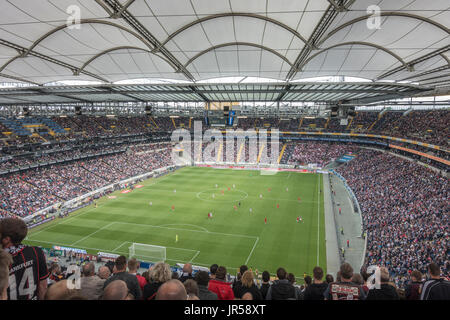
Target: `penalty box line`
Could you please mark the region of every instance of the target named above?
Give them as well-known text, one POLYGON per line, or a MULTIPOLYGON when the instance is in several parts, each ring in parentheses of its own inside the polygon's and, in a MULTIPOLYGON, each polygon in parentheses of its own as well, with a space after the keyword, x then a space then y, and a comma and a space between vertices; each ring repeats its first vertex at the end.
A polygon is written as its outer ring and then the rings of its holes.
MULTIPOLYGON (((140 224, 125 222, 120 222, 112 222, 106 225, 92 233, 78 240, 71 244, 63 244, 66 246, 72 246, 82 241, 86 240, 93 235, 115 224, 120 224, 140 226, 155 228, 184 231, 211 234, 215 234, 228 236, 235 237, 240 237, 244 238, 255 239, 255 242, 252 248, 248 257, 247 258, 247 262, 248 262, 259 240, 259 237, 245 235, 224 233, 207 231, 191 230, 176 228, 158 226, 147 224, 140 224)), ((188 249, 171 247, 165 247, 168 248, 196 252, 195 256, 189 261, 191 262, 200 254, 199 250, 188 249)), ((112 251, 118 253, 124 253, 117 250, 127 243, 134 243, 129 241, 126 241, 112 251)), ((54 242, 43 241, 35 239, 29 239, 27 240, 45 243, 52 243, 54 242)), ((79 247, 82 248, 96 250, 110 250, 106 249, 92 248, 86 247, 79 247)))
MULTIPOLYGON (((143 226, 159 228, 165 229, 178 230, 192 232, 204 233, 211 234, 216 234, 229 236, 236 237, 242 237, 246 238, 255 239, 255 242, 249 254, 245 263, 246 264, 248 263, 259 240, 259 237, 253 236, 234 234, 223 233, 217 232, 205 231, 193 230, 189 230, 177 228, 174 228, 158 226, 147 224, 140 224, 124 222, 114 222, 110 224, 115 224, 113 223, 121 224, 127 224, 132 225, 143 226)), ((200 252, 198 250, 196 254, 189 262, 191 262, 197 257, 200 252)), ((197 250, 189 250, 191 251, 195 251, 197 250)), ((178 249, 182 249, 180 248, 175 248, 178 249)))

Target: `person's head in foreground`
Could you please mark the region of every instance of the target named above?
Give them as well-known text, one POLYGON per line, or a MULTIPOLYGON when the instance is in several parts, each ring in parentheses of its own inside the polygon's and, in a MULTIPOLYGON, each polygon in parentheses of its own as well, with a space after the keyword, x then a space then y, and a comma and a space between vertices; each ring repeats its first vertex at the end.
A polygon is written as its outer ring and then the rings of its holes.
POLYGON ((158 262, 150 268, 149 272, 149 276, 152 281, 160 283, 163 283, 167 281, 172 279, 172 272, 169 265, 166 263, 162 262, 158 262))
POLYGON ((134 300, 134 299, 133 295, 129 292, 129 290, 125 281, 121 280, 116 280, 107 285, 100 300, 134 300))
POLYGON ((181 281, 174 279, 168 281, 161 285, 157 292, 156 296, 156 300, 187 300, 188 296, 185 287, 181 281))
POLYGON ((26 223, 22 219, 10 218, 0 219, 0 237, 1 235, 0 241, 1 247, 5 249, 11 247, 20 245, 27 235, 28 229, 26 223))
POLYGON ((254 282, 254 278, 253 273, 249 270, 248 270, 244 272, 241 279, 242 285, 244 287, 249 288, 253 286, 254 282))
POLYGON ((126 272, 127 264, 127 260, 125 256, 120 256, 116 258, 114 266, 113 273, 115 273, 126 272))
POLYGON ((353 269, 349 263, 343 263, 340 268, 340 273, 341 281, 344 282, 350 282, 352 281, 353 273, 353 269))
POLYGON ((79 296, 79 290, 75 289, 75 284, 73 281, 71 284, 70 280, 61 280, 48 287, 48 288, 45 295, 45 300, 68 300, 72 299, 73 296, 79 296))
POLYGON ((435 263, 430 263, 428 266, 427 271, 428 269, 428 273, 431 279, 440 279, 440 270, 439 266, 435 263))
POLYGON ((227 271, 226 267, 222 266, 219 266, 216 272, 216 279, 219 280, 225 281, 226 279, 227 271))
POLYGON ((11 255, 10 255, 6 252, 0 248, 0 300, 7 300, 7 289, 9 285, 9 267, 12 263, 13 261, 11 255))

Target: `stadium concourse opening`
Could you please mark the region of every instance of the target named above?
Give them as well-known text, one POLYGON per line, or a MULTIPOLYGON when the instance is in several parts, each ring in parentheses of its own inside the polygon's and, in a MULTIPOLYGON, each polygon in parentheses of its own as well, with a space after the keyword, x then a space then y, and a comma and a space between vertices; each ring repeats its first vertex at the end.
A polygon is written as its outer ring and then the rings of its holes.
POLYGON ((0 300, 143 300, 323 300, 450 300, 449 220, 450 112, 450 13, 447 2, 441 1, 296 0, 212 1, 165 0, 27 1, 8 0, 0 3, 0 300))

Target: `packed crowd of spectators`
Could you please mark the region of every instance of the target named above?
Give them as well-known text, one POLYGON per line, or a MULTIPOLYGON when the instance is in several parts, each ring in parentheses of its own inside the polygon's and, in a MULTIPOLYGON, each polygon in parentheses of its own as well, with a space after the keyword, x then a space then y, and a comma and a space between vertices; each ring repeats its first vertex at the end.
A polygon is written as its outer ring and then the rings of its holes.
POLYGON ((281 162, 283 164, 302 165, 315 164, 319 167, 323 167, 330 162, 348 153, 354 152, 358 148, 348 144, 329 143, 309 141, 303 141, 295 143, 288 143, 282 157, 281 162))
POLYGON ((23 217, 50 206, 58 202, 69 200, 109 184, 151 171, 155 169, 171 165, 172 161, 171 150, 169 143, 158 143, 130 147, 128 151, 114 154, 101 156, 93 158, 67 162, 63 164, 55 164, 48 166, 35 168, 20 172, 6 175, 0 177, 0 208, 3 212, 23 217))
POLYGON ((26 175, 25 173, 15 173, 15 174, 0 177, 0 206, 4 212, 22 217, 29 215, 43 208, 46 208, 54 203, 58 202, 58 198, 53 194, 46 194, 39 188, 30 184, 25 181, 26 175))
MULTIPOLYGON (((341 119, 334 118, 330 120, 318 117, 312 118, 307 117, 291 119, 284 119, 273 117, 257 117, 239 118, 237 127, 245 130, 257 128, 277 128, 281 131, 315 131, 348 133, 352 132, 359 133, 370 133, 381 134, 401 138, 407 138, 441 146, 448 147, 448 142, 450 122, 449 110, 413 111, 405 115, 399 111, 387 111, 379 118, 380 112, 357 112, 354 118, 349 120, 348 124, 341 125, 341 119)), ((118 116, 114 117, 80 115, 78 116, 54 117, 50 118, 62 127, 68 129, 66 134, 53 136, 44 135, 46 139, 59 140, 66 138, 72 138, 103 136, 116 136, 128 134, 141 134, 162 131, 170 132, 176 128, 184 128, 189 129, 190 117, 186 116, 173 117, 149 116, 148 115, 131 117, 118 116)), ((39 137, 15 137, 16 141, 9 139, 9 144, 40 143, 44 141, 39 137)), ((195 121, 202 121, 203 130, 208 129, 203 118, 197 117, 190 120, 195 121)))
POLYGON ((318 128, 325 128, 325 127, 327 120, 328 119, 322 118, 312 118, 304 117, 300 128, 301 130, 311 128, 311 129, 318 128))
POLYGON ((367 232, 367 248, 366 265, 381 264, 388 266, 396 281, 400 282, 415 269, 425 273, 428 262, 433 261, 440 266, 447 276, 450 272, 450 268, 448 247, 449 203, 449 185, 448 178, 443 177, 433 171, 408 160, 400 159, 392 155, 372 150, 359 151, 357 158, 336 170, 346 178, 349 185, 356 195, 361 207, 364 228, 367 232))
POLYGON ((26 300, 30 299, 47 300, 218 300, 301 300, 305 301, 340 300, 450 300, 450 283, 438 265, 431 260, 425 264, 425 274, 416 269, 407 275, 405 286, 401 288, 396 285, 389 273, 390 267, 381 266, 374 282, 365 268, 355 272, 349 263, 342 263, 335 277, 330 274, 325 275, 321 267, 317 266, 311 271, 311 275, 303 274, 303 283, 297 283, 297 277, 282 267, 277 268, 275 278, 266 269, 261 273, 243 264, 234 278, 230 276, 226 267, 212 264, 208 270, 195 270, 190 262, 183 265, 181 270, 163 262, 152 263, 147 271, 140 268, 140 262, 133 258, 128 260, 124 255, 104 263, 96 261, 96 256, 92 256, 92 262, 89 256, 64 250, 64 255, 70 267, 64 266, 56 260, 50 262, 41 247, 32 247, 21 244, 27 235, 26 224, 20 219, 9 218, 0 220, 0 300, 26 300), (31 265, 35 272, 31 274, 36 285, 24 292, 19 284, 30 274, 22 271, 20 266, 24 264, 31 265), (80 270, 79 286, 69 286, 68 282, 77 269, 80 270))
POLYGON ((377 120, 379 113, 377 112, 357 112, 355 116, 352 120, 350 125, 350 129, 351 129, 355 132, 368 132, 369 129, 372 124, 377 120))
POLYGON ((402 112, 389 112, 385 113, 371 131, 375 133, 381 133, 395 137, 402 138, 408 138, 441 146, 448 148, 448 141, 450 134, 450 114, 448 110, 442 110, 438 111, 413 111, 402 117, 402 112))

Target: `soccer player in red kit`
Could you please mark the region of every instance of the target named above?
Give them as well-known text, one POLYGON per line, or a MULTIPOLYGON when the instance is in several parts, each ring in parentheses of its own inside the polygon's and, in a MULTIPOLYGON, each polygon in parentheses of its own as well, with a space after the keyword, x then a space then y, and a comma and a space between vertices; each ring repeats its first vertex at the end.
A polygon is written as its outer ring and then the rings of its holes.
POLYGON ((26 236, 28 231, 27 226, 23 220, 18 218, 5 218, 0 221, 1 246, 0 250, 4 250, 12 256, 13 262, 10 268, 9 277, 9 287, 7 291, 9 300, 43 300, 47 289, 47 279, 50 274, 48 270, 45 256, 43 251, 38 247, 24 245, 21 243, 26 236))
POLYGON ((267 224, 267 218, 266 216, 264 220, 265 224, 267 224))

